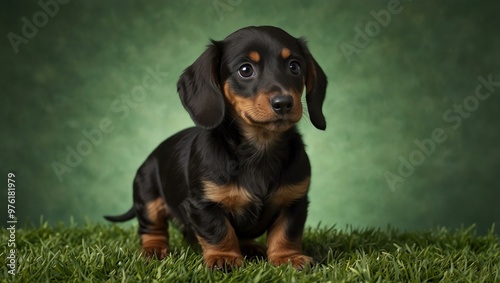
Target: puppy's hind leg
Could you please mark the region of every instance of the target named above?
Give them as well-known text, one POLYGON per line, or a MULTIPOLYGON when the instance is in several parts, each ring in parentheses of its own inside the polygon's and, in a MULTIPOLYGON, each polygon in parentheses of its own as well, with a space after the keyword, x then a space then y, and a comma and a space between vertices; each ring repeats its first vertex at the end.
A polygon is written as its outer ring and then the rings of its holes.
POLYGON ((161 259, 167 256, 169 249, 168 218, 169 220, 170 214, 168 207, 162 197, 161 197, 144 202, 144 205, 138 205, 137 209, 144 210, 138 214, 139 222, 139 231, 141 242, 143 255, 149 258, 154 257, 161 259))
POLYGON ((138 232, 140 236, 143 255, 149 258, 154 257, 161 259, 167 256, 169 247, 169 240, 167 220, 171 217, 171 211, 162 196, 161 191, 162 186, 161 181, 162 178, 159 173, 159 167, 155 159, 149 157, 139 169, 134 179, 133 190, 134 207, 139 224, 138 232))

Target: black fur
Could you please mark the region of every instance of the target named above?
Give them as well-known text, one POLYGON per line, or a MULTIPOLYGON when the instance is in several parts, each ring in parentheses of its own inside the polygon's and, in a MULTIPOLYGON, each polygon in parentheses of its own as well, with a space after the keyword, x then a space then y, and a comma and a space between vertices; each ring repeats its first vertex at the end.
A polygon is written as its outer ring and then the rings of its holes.
MULTIPOLYGON (((168 219, 174 219, 184 227, 185 232, 190 239, 201 238, 211 245, 218 245, 227 234, 227 220, 234 229, 239 239, 252 239, 266 232, 282 214, 287 220, 286 235, 291 239, 300 239, 306 219, 308 202, 307 194, 285 206, 276 206, 271 199, 278 188, 299 183, 310 176, 311 168, 301 137, 294 125, 266 132, 274 136, 269 143, 264 145, 258 138, 244 133, 245 129, 265 128, 267 124, 246 125, 225 95, 224 84, 228 85, 241 99, 253 99, 260 93, 286 93, 290 91, 299 93, 305 88, 309 90, 306 95, 310 119, 315 127, 322 130, 327 127, 322 108, 327 84, 326 76, 310 53, 304 40, 295 38, 275 27, 248 27, 235 32, 222 41, 213 41, 203 53, 180 77, 177 87, 182 103, 197 126, 182 131, 167 139, 157 147, 138 170, 134 183, 134 207, 122 216, 105 217, 111 221, 125 221, 137 216, 139 220, 139 234, 159 233, 151 230, 154 225, 147 215, 146 204, 160 197, 165 201, 169 211, 168 219), (244 213, 230 213, 221 204, 207 200, 203 184, 207 181, 222 187, 229 184, 236 184, 247 191, 255 199, 244 208, 244 213), (257 62, 250 62, 257 76, 252 79, 243 79, 238 74, 238 68, 250 60, 244 55, 252 51, 258 52, 261 59, 257 62), (291 74, 288 70, 291 60, 298 62, 301 68, 300 75, 291 74), (291 50, 291 56, 285 60, 279 57, 281 50, 286 47, 291 50)), ((268 124, 283 125, 283 115, 275 114, 277 121, 268 124)), ((273 113, 268 109, 255 109, 255 111, 267 111, 273 113)))

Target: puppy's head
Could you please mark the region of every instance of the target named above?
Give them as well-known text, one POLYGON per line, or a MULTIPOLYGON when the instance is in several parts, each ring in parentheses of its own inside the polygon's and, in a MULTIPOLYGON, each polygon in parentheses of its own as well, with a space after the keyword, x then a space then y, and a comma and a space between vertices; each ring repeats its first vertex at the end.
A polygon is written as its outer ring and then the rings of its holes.
POLYGON ((302 94, 306 89, 306 102, 311 121, 315 127, 322 130, 326 129, 326 122, 321 109, 325 95, 327 80, 325 74, 310 53, 304 40, 295 38, 279 28, 263 26, 261 27, 249 27, 238 30, 221 41, 212 41, 205 52, 189 67, 185 70, 178 82, 178 91, 182 102, 197 126, 209 129, 216 127, 221 123, 226 114, 250 127, 262 128, 272 132, 286 131, 301 119, 303 110, 301 100, 302 94))

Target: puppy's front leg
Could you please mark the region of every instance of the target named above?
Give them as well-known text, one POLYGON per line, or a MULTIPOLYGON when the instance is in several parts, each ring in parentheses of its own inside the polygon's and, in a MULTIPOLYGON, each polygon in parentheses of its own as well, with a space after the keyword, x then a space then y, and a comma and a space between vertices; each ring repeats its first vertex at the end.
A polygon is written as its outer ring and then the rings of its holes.
POLYGON ((197 237, 202 247, 203 251, 204 262, 208 267, 213 268, 230 270, 233 267, 240 267, 243 261, 243 257, 240 251, 238 239, 233 228, 229 222, 230 221, 225 220, 226 223, 224 236, 220 239, 215 240, 210 243, 208 239, 198 235, 197 237))
POLYGON ((218 206, 190 200, 186 200, 182 205, 192 227, 202 248, 204 261, 207 267, 212 268, 230 270, 234 267, 240 267, 243 261, 243 257, 240 250, 239 242, 234 229, 222 212, 218 206))
POLYGON ((303 269, 306 265, 313 265, 314 263, 312 258, 303 254, 302 249, 302 238, 304 226, 307 214, 308 201, 306 195, 304 197, 288 207, 282 209, 278 217, 268 231, 267 241, 268 249, 267 251, 268 259, 273 265, 290 264, 295 268, 299 270, 303 269))

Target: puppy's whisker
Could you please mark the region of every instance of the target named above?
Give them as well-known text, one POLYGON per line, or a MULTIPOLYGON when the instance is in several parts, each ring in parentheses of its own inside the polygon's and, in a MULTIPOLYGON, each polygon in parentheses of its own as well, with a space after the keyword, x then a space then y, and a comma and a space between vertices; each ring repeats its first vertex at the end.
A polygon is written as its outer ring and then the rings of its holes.
POLYGON ((236 120, 238 118, 236 117, 235 117, 230 121, 229 126, 230 128, 236 120))

